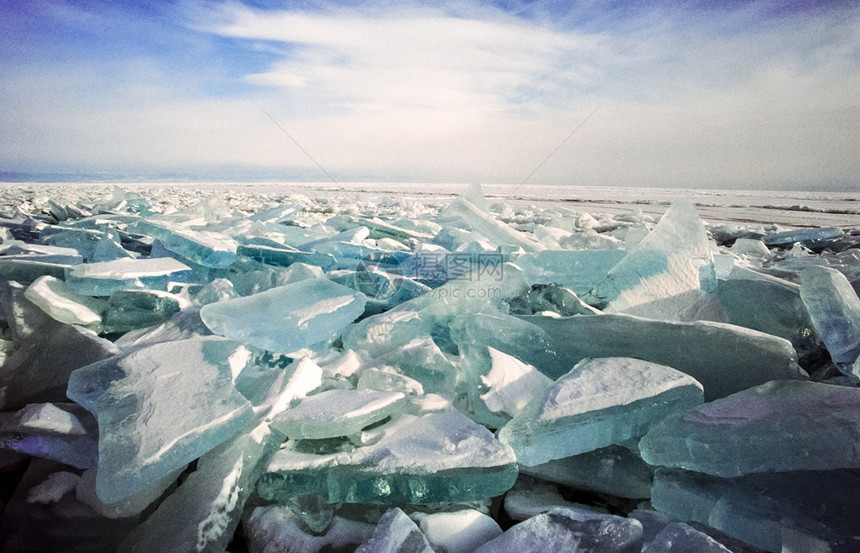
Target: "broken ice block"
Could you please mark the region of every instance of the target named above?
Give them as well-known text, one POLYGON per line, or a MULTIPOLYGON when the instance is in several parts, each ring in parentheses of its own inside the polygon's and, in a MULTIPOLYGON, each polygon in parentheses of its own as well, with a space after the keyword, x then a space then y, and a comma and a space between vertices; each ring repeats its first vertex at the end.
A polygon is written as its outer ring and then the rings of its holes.
POLYGON ((512 447, 520 464, 531 466, 612 445, 640 436, 668 415, 686 410, 702 402, 702 386, 689 376, 669 367, 631 358, 604 358, 580 362, 566 375, 560 378, 544 395, 536 397, 524 410, 499 431, 499 439, 512 447))
POLYGON ((751 257, 760 258, 767 256, 769 254, 769 250, 762 240, 749 238, 738 238, 732 246, 731 249, 732 253, 739 255, 746 255, 751 257))
POLYGON ((860 490, 860 475, 854 470, 801 471, 781 473, 764 473, 729 479, 675 469, 660 468, 656 471, 651 501, 655 508, 678 520, 695 521, 708 525, 766 551, 781 551, 851 553, 856 551, 860 525, 856 512, 856 498, 860 490))
POLYGON ((540 252, 525 254, 518 257, 515 261, 516 265, 522 268, 526 279, 532 284, 558 284, 571 289, 578 295, 583 295, 589 292, 616 265, 624 258, 627 252, 623 250, 590 250, 578 251, 556 250, 546 250, 540 252))
POLYGON ((825 228, 805 229, 796 229, 765 235, 762 240, 766 246, 773 247, 787 246, 797 243, 807 247, 820 247, 832 242, 834 242, 842 238, 844 234, 842 230, 838 228, 826 227, 825 228))
POLYGON ((97 468, 91 468, 83 472, 75 490, 75 495, 78 501, 84 503, 97 513, 111 519, 132 517, 140 514, 166 493, 170 493, 176 486, 181 473, 185 470, 185 466, 171 473, 135 494, 120 501, 108 504, 99 500, 96 490, 97 468))
POLYGON ((12 337, 18 340, 22 340, 36 333, 42 333, 45 329, 58 327, 62 324, 55 320, 25 297, 26 287, 18 282, 0 280, 0 307, 2 307, 2 315, 12 334, 12 337))
POLYGON ((166 221, 142 220, 135 224, 135 230, 159 240, 163 243, 165 249, 176 254, 181 257, 204 267, 215 268, 226 268, 235 260, 238 243, 228 236, 210 231, 195 230, 185 225, 166 221))
MULTIPOLYGON (((800 295, 808 311, 816 330, 836 365, 850 365, 860 356, 860 299, 845 276, 837 270, 825 267, 810 267, 801 274, 802 281, 800 295)), ((842 369, 850 374, 850 366, 842 369)))
POLYGON ((542 396, 547 389, 553 385, 553 381, 532 366, 524 363, 513 357, 491 347, 487 347, 490 359, 490 368, 488 374, 480 376, 481 381, 488 391, 480 397, 490 411, 509 417, 513 417, 519 414, 530 400, 536 397, 542 396))
POLYGON ((676 417, 669 418, 645 435, 639 445, 644 460, 653 465, 672 466, 725 477, 733 477, 756 472, 770 472, 800 470, 829 470, 843 468, 860 468, 860 454, 854 444, 860 439, 860 389, 837 386, 822 383, 795 381, 774 381, 698 407, 676 417))
POLYGON ((129 289, 147 289, 164 290, 168 281, 184 282, 191 271, 189 267, 172 258, 120 259, 110 261, 78 265, 67 269, 65 279, 71 289, 80 294, 92 296, 108 296, 117 291, 129 289))
POLYGON ((614 445, 585 453, 555 460, 529 467, 523 466, 519 468, 522 474, 531 475, 544 480, 569 486, 627 498, 645 498, 650 496, 651 483, 653 474, 651 468, 635 453, 626 447, 614 445))
POLYGON ((38 244, 31 244, 15 240, 4 241, 2 246, 0 246, 0 251, 4 259, 33 260, 48 263, 71 265, 82 263, 83 259, 79 252, 73 248, 68 248, 38 244))
POLYGON ((671 205, 655 228, 624 257, 583 299, 588 303, 611 312, 620 312, 671 320, 691 320, 697 318, 698 313, 707 300, 707 290, 714 285, 713 263, 707 233, 691 202, 676 202, 671 205))
POLYGON ((63 278, 67 269, 73 267, 73 265, 55 263, 51 263, 28 259, 14 258, 5 258, 0 255, 0 280, 5 281, 15 281, 25 284, 31 283, 38 278, 44 275, 49 275, 58 278, 63 278))
POLYGON ((403 393, 366 390, 339 390, 335 389, 322 392, 304 399, 300 404, 277 415, 270 424, 273 428, 291 439, 322 439, 355 434, 365 427, 405 410, 407 399, 403 393))
POLYGON ((214 333, 238 340, 244 340, 253 345, 274 352, 289 353, 331 337, 362 314, 366 300, 364 295, 353 290, 325 279, 311 279, 280 286, 251 296, 205 305, 200 312, 202 320, 214 333))
POLYGON ((91 297, 78 294, 71 290, 62 280, 46 275, 33 282, 24 293, 25 297, 38 306, 57 321, 68 324, 89 325, 96 325, 101 322, 101 313, 104 307, 103 303, 91 297))
POLYGON ((380 519, 371 537, 356 549, 354 553, 386 553, 395 551, 399 553, 434 553, 425 536, 414 522, 400 509, 395 507, 386 512, 380 519))
POLYGON ((137 492, 227 440, 248 423, 253 415, 250 404, 232 385, 231 356, 242 345, 236 342, 213 338, 198 338, 143 347, 128 354, 92 364, 75 371, 69 380, 67 395, 97 416, 99 427, 99 456, 97 486, 98 497, 105 503, 116 502, 137 492))
POLYGON ((522 318, 546 331, 553 347, 572 364, 585 358, 629 356, 669 366, 690 375, 703 385, 706 402, 775 379, 805 379, 806 375, 798 365, 796 353, 790 342, 784 339, 732 325, 704 321, 688 323, 651 320, 622 314, 603 314, 594 316, 576 316, 564 318, 555 318, 536 316, 522 318))
POLYGON ((564 507, 572 510, 596 513, 608 513, 604 509, 566 500, 562 495, 557 486, 526 476, 520 475, 514 487, 504 495, 504 508, 507 515, 515 521, 522 521, 551 510, 555 508, 564 507))
POLYGON ((445 217, 455 217, 474 230, 479 233, 498 246, 505 245, 511 245, 522 248, 525 252, 533 252, 546 249, 543 245, 528 238, 525 234, 518 231, 496 218, 493 214, 481 210, 464 197, 458 197, 449 204, 440 214, 445 217))
POLYGON ((663 528, 647 546, 643 549, 642 553, 687 553, 691 552, 702 553, 732 553, 729 549, 707 535, 684 523, 670 523, 663 528))
POLYGON ((97 336, 94 332, 78 326, 55 323, 48 332, 35 334, 26 339, 6 360, 0 373, 0 409, 6 410, 24 407, 27 403, 66 401, 66 385, 71 373, 82 366, 108 358, 117 353, 117 347, 109 341, 97 336))
POLYGON ((126 332, 134 329, 152 326, 164 322, 190 303, 184 298, 164 291, 154 290, 125 290, 114 292, 109 298, 107 308, 104 313, 103 324, 103 332, 126 332))
POLYGON ((484 543, 501 535, 502 531, 497 522, 489 516, 473 509, 465 509, 452 512, 426 513, 417 512, 410 515, 424 535, 434 551, 444 551, 448 553, 471 553, 484 543))
POLYGON ((727 279, 718 281, 717 295, 727 315, 729 323, 760 331, 790 340, 800 355, 812 353, 820 347, 808 312, 801 299, 800 286, 782 279, 751 270, 735 267, 727 279), (749 298, 756 298, 756 302, 751 302, 749 298))
POLYGON ((34 456, 52 460, 80 468, 87 468, 95 466, 97 458, 97 434, 95 422, 87 412, 77 405, 70 403, 46 404, 31 404, 15 413, 0 413, 0 447, 34 456))
POLYGON ((549 551, 563 551, 567 553, 640 553, 642 546, 642 525, 638 520, 609 515, 585 513, 564 508, 558 508, 531 518, 508 529, 505 533, 476 549, 474 553, 545 553, 549 551))
POLYGON ((321 551, 354 551, 355 547, 369 539, 376 527, 371 524, 351 520, 335 515, 328 526, 316 531, 305 527, 300 518, 285 505, 269 505, 255 508, 243 518, 243 528, 252 553, 283 553, 287 551, 299 553, 311 553, 321 551))
POLYGON ((405 414, 378 429, 384 433, 381 439, 369 445, 328 453, 309 453, 293 449, 282 449, 275 454, 258 484, 258 492, 262 498, 282 501, 296 495, 315 493, 322 495, 329 502, 397 504, 402 502, 418 504, 445 501, 463 501, 486 498, 501 494, 513 485, 517 474, 516 460, 511 449, 497 441, 488 430, 455 411, 445 411, 418 416, 405 414))
POLYGON ((238 254, 268 265, 287 267, 295 263, 302 263, 320 267, 325 270, 333 268, 338 262, 332 254, 303 251, 286 245, 265 244, 246 244, 238 247, 238 254))
POLYGON ((600 311, 586 304, 571 289, 552 284, 534 285, 524 294, 510 301, 511 313, 529 315, 549 312, 564 316, 598 314, 600 311))

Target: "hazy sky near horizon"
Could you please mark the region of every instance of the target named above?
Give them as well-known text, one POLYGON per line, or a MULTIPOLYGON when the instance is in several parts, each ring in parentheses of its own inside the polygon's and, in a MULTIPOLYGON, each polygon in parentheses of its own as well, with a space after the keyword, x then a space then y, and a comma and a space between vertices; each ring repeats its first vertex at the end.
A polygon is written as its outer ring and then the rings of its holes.
POLYGON ((0 171, 94 173, 150 177, 174 172, 204 179, 273 178, 306 180, 522 183, 647 186, 860 186, 860 6, 856 2, 698 1, 528 1, 374 2, 176 1, 160 2, 44 0, 37 2, 0 1, 0 171))

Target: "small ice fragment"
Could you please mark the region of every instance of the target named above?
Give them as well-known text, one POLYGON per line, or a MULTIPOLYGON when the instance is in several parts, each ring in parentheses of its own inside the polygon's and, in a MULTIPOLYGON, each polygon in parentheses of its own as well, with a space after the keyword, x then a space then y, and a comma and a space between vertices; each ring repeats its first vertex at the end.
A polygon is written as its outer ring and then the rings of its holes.
POLYGON ((14 413, 2 413, 0 417, 0 447, 37 457, 56 461, 79 468, 88 468, 96 465, 97 459, 97 434, 95 422, 90 415, 78 405, 71 403, 53 405, 55 404, 32 404, 14 413))
POLYGON ((21 428, 73 435, 86 435, 87 432, 73 412, 61 409, 51 403, 30 404, 18 413, 21 428))
POLYGON ((474 553, 545 553, 549 551, 563 551, 567 553, 640 553, 642 546, 642 525, 637 520, 606 514, 589 514, 564 508, 558 508, 533 517, 510 528, 503 534, 478 548, 474 553))
POLYGON ((65 279, 71 289, 80 294, 95 296, 108 296, 117 291, 128 289, 153 289, 164 290, 168 281, 183 281, 191 271, 189 267, 174 259, 168 258, 125 259, 78 265, 67 269, 65 279))
POLYGON ((331 337, 363 313, 365 301, 364 295, 325 279, 311 279, 277 287, 251 296, 205 305, 199 313, 203 321, 214 333, 234 339, 244 340, 253 345, 274 352, 289 353, 331 337))
POLYGON ((860 299, 845 276, 837 270, 825 267, 810 267, 801 274, 801 284, 800 295, 808 311, 816 330, 837 366, 848 366, 840 369, 850 374, 850 365, 860 357, 860 299))
POLYGON ((357 385, 357 390, 372 390, 394 392, 398 392, 413 396, 422 396, 424 393, 423 387, 421 383, 411 378, 393 371, 370 368, 362 370, 357 385))
POLYGON ((59 471, 53 473, 45 480, 40 484, 30 489, 28 493, 27 502, 43 504, 56 503, 77 486, 80 476, 74 473, 66 471, 59 471))
POLYGON ((274 417, 269 425, 291 439, 320 439, 351 435, 358 432, 363 428, 405 410, 407 398, 403 393, 368 390, 329 390, 306 398, 297 406, 287 410, 274 417))
POLYGON ((250 403, 233 387, 228 358, 242 344, 227 340, 212 338, 198 338, 146 346, 127 354, 93 364, 75 371, 70 378, 67 393, 69 397, 97 416, 99 427, 99 455, 97 489, 99 499, 111 504, 133 494, 227 440, 248 423, 253 415, 250 403))
POLYGON ((354 553, 387 553, 391 552, 406 553, 434 553, 426 537, 412 520, 400 509, 395 507, 386 512, 379 521, 370 539, 356 549, 354 553))
POLYGON ((643 549, 642 553, 686 553, 690 552, 705 553, 732 553, 730 550, 712 538, 684 523, 671 523, 658 533, 650 544, 643 549))
POLYGON ((702 386, 689 376, 669 367, 631 358, 604 358, 581 362, 552 386, 544 395, 536 397, 524 410, 499 431, 499 439, 513 448, 520 464, 531 466, 615 444, 640 436, 668 415, 694 407, 702 402, 702 386))
POLYGON ((770 253, 769 250, 762 240, 749 238, 738 238, 732 246, 731 249, 732 253, 739 255, 745 255, 757 258, 762 258, 766 256, 770 253))
POLYGON ((812 382, 794 381, 773 381, 700 406, 681 415, 669 418, 648 432, 639 443, 643 458, 649 464, 684 468, 723 477, 735 477, 751 473, 852 468, 860 468, 860 453, 854 445, 860 437, 860 389, 812 382))
POLYGON ((302 527, 299 517, 284 505, 269 505, 255 508, 243 519, 243 525, 250 550, 256 553, 315 553, 328 550, 337 551, 349 551, 369 539, 376 527, 370 523, 353 521, 339 516, 334 516, 330 525, 322 532, 314 532, 302 527))
POLYGON ((472 553, 481 545, 501 535, 502 531, 497 522, 489 516, 473 509, 465 509, 451 512, 427 513, 417 512, 409 516, 418 526, 434 551, 444 551, 448 553, 472 553))
POLYGON ((595 513, 608 513, 606 510, 566 500, 555 485, 521 475, 512 489, 505 494, 504 501, 505 512, 514 520, 523 521, 532 517, 559 507, 563 507, 571 510, 595 513))
POLYGON ((529 401, 536 397, 540 397, 549 387, 553 385, 553 381, 532 366, 521 361, 492 347, 488 347, 491 361, 491 369, 486 376, 481 375, 481 381, 490 390, 481 397, 489 410, 496 413, 502 413, 511 417, 518 415, 529 401))

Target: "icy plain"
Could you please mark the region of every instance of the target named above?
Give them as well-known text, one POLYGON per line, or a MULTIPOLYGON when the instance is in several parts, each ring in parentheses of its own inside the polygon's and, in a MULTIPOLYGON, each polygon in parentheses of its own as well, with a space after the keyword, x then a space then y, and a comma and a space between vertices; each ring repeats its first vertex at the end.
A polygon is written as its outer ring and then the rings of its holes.
POLYGON ((0 473, 7 484, 0 491, 0 549, 7 551, 417 552, 564 551, 655 553, 790 551, 848 553, 857 549, 856 495, 860 492, 860 347, 860 193, 795 193, 438 185, 353 184, 2 185, 0 191, 0 473))

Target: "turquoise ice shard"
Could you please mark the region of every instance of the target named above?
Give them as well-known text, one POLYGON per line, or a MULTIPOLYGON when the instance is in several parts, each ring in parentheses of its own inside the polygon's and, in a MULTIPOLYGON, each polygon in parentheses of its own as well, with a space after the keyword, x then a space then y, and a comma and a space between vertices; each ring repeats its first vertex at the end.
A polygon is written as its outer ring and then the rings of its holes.
POLYGON ((860 491, 860 475, 854 470, 798 471, 782 473, 763 473, 728 479, 676 469, 656 469, 651 501, 655 508, 675 519, 702 523, 766 551, 853 553, 857 551, 857 537, 860 533, 860 523, 857 516, 857 495, 860 491))
POLYGON ((818 246, 833 242, 843 237, 844 233, 841 229, 832 227, 822 227, 824 228, 802 229, 796 229, 769 234, 762 238, 763 243, 770 247, 789 246, 795 243, 799 243, 805 246, 810 247, 818 246))
POLYGON ((219 233, 203 230, 195 230, 185 225, 167 221, 158 221, 150 219, 140 221, 134 225, 135 230, 161 241, 167 250, 198 265, 211 268, 226 268, 235 260, 238 243, 228 236, 219 233))
POLYGON ((78 294, 70 289, 65 282, 49 275, 45 275, 39 278, 30 285, 25 292, 25 297, 39 307, 57 321, 68 324, 89 325, 98 325, 101 321, 101 313, 104 307, 103 302, 91 297, 78 294))
POLYGON ((651 430, 640 442, 640 449, 645 461, 653 465, 677 467, 724 477, 734 477, 752 473, 803 470, 828 470, 845 468, 860 469, 860 454, 855 446, 860 437, 860 389, 812 382, 792 381, 774 381, 700 406, 681 415, 668 419, 651 430))
POLYGON ((67 269, 65 279, 70 288, 80 294, 94 296, 108 296, 117 291, 129 289, 146 289, 165 290, 168 281, 184 281, 192 271, 189 267, 172 258, 125 259, 78 265, 67 269))
POLYGON ((354 553, 434 553, 425 536, 414 522, 400 509, 396 507, 387 511, 380 519, 371 537, 356 549, 354 553))
POLYGON ((0 373, 0 409, 6 410, 20 408, 29 403, 67 401, 66 386, 70 375, 74 370, 84 366, 111 357, 119 351, 113 343, 97 336, 93 331, 78 326, 61 324, 51 320, 56 326, 42 327, 43 334, 34 334, 23 341, 20 345, 6 360, 0 373))
POLYGON ((505 533, 476 549, 474 553, 545 553, 549 551, 563 551, 567 553, 640 553, 642 546, 642 525, 638 520, 611 515, 592 513, 585 513, 565 508, 558 508, 533 517, 508 529, 505 533))
POLYGON ((693 378, 672 368, 632 358, 602 358, 580 362, 566 375, 560 378, 544 395, 537 397, 499 431, 499 439, 512 447, 521 465, 532 466, 558 459, 591 451, 641 436, 668 415, 689 409, 702 403, 702 387, 693 378))
POLYGON ((79 406, 71 403, 31 404, 15 413, 0 413, 0 447, 37 457, 53 460, 79 468, 87 468, 95 466, 97 459, 97 431, 95 422, 89 414, 79 406))
POLYGON ((816 330, 835 363, 850 374, 850 366, 860 355, 860 299, 845 276, 839 271, 826 267, 810 267, 802 272, 800 294, 812 320, 816 330))
POLYGON ((718 280, 717 295, 727 315, 729 323, 760 331, 790 340, 800 355, 808 354, 820 347, 809 313, 801 298, 801 289, 799 285, 776 277, 745 268, 735 267, 726 280, 718 280), (751 297, 757 298, 755 302, 750 301, 751 297))
POLYGON ((514 262, 524 271, 524 275, 531 284, 559 284, 571 289, 578 295, 583 295, 587 293, 606 276, 608 272, 624 258, 627 252, 623 250, 581 250, 577 251, 559 250, 546 250, 519 256, 514 262))
POLYGON ((642 553, 732 553, 729 549, 709 536, 684 523, 670 523, 663 528, 647 546, 643 548, 642 553))
POLYGON ((295 407, 284 411, 272 419, 271 427, 291 439, 322 439, 353 435, 363 428, 403 411, 406 406, 407 398, 403 393, 367 390, 332 389, 308 397, 295 407))
POLYGON ((548 481, 576 488, 599 492, 619 497, 634 498, 649 498, 653 473, 651 468, 635 453, 626 447, 613 445, 577 455, 554 460, 530 467, 521 466, 519 472, 548 481))
POLYGON ((641 241, 583 298, 586 302, 599 307, 604 307, 609 312, 621 312, 660 319, 693 320, 707 302, 707 291, 714 286, 713 262, 707 233, 692 203, 685 201, 679 201, 672 204, 655 228, 641 241))
POLYGON ((116 502, 137 492, 229 439, 253 418, 251 404, 232 386, 233 371, 242 368, 230 366, 238 361, 233 355, 242 345, 236 342, 214 338, 199 338, 157 344, 136 350, 129 354, 101 361, 76 370, 69 379, 67 396, 97 416, 100 434, 97 491, 99 499, 106 503, 116 502))
POLYGON ((392 504, 474 500, 500 495, 513 486, 517 473, 516 459, 510 448, 497 441, 489 431, 456 411, 450 410, 417 416, 406 414, 375 430, 383 433, 377 442, 354 448, 346 444, 332 453, 304 452, 302 442, 276 452, 258 484, 258 492, 262 498, 282 501, 294 496, 310 493, 320 494, 329 502, 392 504))
POLYGON ((302 251, 285 245, 278 246, 253 244, 239 245, 238 254, 268 265, 287 267, 295 263, 303 263, 320 267, 326 270, 333 268, 338 262, 332 254, 302 251))
POLYGON ((796 352, 788 340, 737 326, 703 321, 686 323, 653 320, 620 314, 556 318, 537 316, 522 318, 546 332, 551 344, 571 365, 585 358, 624 356, 633 357, 669 366, 693 377, 704 387, 705 400, 710 401, 776 379, 807 379, 806 375, 798 365, 796 352))
POLYGON ((417 512, 410 515, 427 539, 434 551, 444 551, 448 553, 471 553, 481 545, 501 535, 502 531, 497 522, 489 516, 475 509, 464 509, 450 512, 426 513, 417 512))
POLYGON ((353 290, 325 279, 309 279, 281 286, 249 296, 206 305, 201 310, 200 315, 206 326, 216 334, 233 339, 246 341, 250 344, 274 352, 289 353, 332 337, 363 313, 366 300, 364 295, 353 290))
POLYGON ((104 313, 102 327, 104 332, 125 332, 135 329, 159 324, 167 320, 183 308, 191 305, 188 301, 177 295, 158 290, 125 290, 115 292, 111 295, 107 303, 107 308, 104 313))

